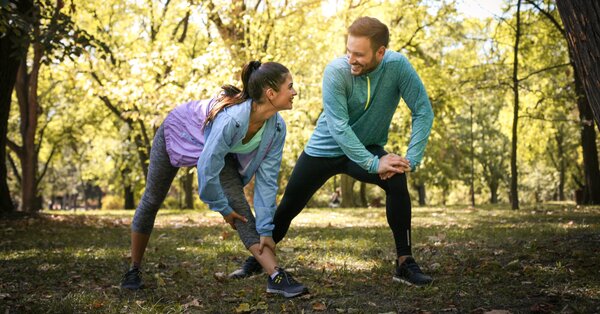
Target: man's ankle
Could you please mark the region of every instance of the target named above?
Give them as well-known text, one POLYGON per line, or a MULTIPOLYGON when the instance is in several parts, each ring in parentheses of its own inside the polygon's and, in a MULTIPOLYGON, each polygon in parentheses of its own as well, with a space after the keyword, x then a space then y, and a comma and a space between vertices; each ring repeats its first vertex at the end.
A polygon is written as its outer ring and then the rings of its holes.
POLYGON ((402 255, 404 256, 399 256, 398 259, 398 265, 400 265, 408 258, 413 256, 410 255, 402 255))

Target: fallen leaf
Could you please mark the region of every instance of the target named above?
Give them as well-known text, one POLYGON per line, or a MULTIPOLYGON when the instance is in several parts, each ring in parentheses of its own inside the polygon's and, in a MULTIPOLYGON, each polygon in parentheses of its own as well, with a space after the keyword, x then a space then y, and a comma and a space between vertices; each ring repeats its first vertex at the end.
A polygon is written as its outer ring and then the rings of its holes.
POLYGON ((254 307, 253 305, 252 310, 268 310, 268 306, 265 302, 261 301, 262 302, 258 302, 254 307))
POLYGON ((227 231, 223 231, 221 234, 220 238, 221 240, 225 240, 229 239, 232 235, 233 234, 227 231))
POLYGON ((314 304, 313 302, 312 309, 315 311, 323 311, 327 310, 327 306, 324 303, 320 302, 315 302, 314 304))
POLYGON ((227 279, 227 275, 225 273, 221 272, 217 272, 213 274, 213 276, 217 281, 222 282, 226 281, 227 279))
POLYGON ((511 314, 511 312, 507 310, 501 310, 493 309, 493 310, 485 312, 483 313, 486 314, 511 314))
POLYGON ((165 286, 166 283, 165 282, 163 278, 157 273, 156 275, 155 273, 155 277, 157 281, 157 285, 160 287, 165 286))
POLYGON ((191 308, 189 307, 201 308, 202 306, 198 300, 194 298, 193 300, 183 305, 183 308, 186 309, 191 308))
POLYGON ((247 303, 241 303, 236 309, 235 307, 235 312, 238 313, 246 313, 251 311, 250 305, 247 303))

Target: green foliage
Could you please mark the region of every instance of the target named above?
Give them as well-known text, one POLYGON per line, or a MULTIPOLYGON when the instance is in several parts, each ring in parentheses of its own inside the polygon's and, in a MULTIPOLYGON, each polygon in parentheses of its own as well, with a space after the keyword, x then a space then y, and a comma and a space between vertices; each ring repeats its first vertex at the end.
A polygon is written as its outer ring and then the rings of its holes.
MULTIPOLYGON (((322 110, 321 91, 322 72, 327 62, 345 53, 345 28, 358 16, 373 15, 389 26, 391 33, 390 49, 405 53, 419 74, 428 91, 436 117, 422 166, 410 176, 411 185, 426 186, 430 203, 464 203, 469 201, 468 190, 473 169, 477 204, 488 202, 494 189, 506 203, 512 112, 511 68, 514 31, 513 2, 507 2, 502 16, 488 19, 463 18, 452 1, 343 1, 334 6, 311 0, 281 2, 243 1, 106 1, 67 1, 57 21, 44 21, 44 28, 56 30, 55 37, 43 39, 50 51, 40 75, 39 90, 44 133, 40 151, 40 165, 53 155, 45 177, 40 183, 40 191, 44 196, 79 191, 90 181, 110 194, 122 195, 125 187, 132 187, 138 200, 144 186, 147 158, 155 131, 171 109, 186 101, 211 97, 226 83, 240 85, 238 78, 242 65, 252 59, 281 62, 291 70, 298 93, 294 110, 283 112, 288 131, 280 178, 281 194, 295 163, 310 135, 322 110)), ((523 39, 519 66, 521 102, 518 159, 524 201, 531 202, 555 199, 561 181, 568 197, 577 187, 582 161, 580 149, 572 70, 568 65, 566 42, 554 25, 530 3, 523 6, 523 39)), ((393 120, 386 149, 404 155, 410 138, 411 114, 402 102, 393 120)), ((30 32, 26 21, 17 19, 13 6, 1 7, 0 28, 10 24, 21 32, 30 32)), ((19 114, 13 110, 9 123, 9 138, 19 145, 19 114)), ((330 180, 314 199, 318 202, 326 201, 335 184, 330 180)), ((558 15, 551 2, 535 2, 557 19, 558 15)), ((47 17, 54 1, 40 1, 42 16, 47 17)), ((380 197, 378 188, 369 188, 369 199, 380 197)), ((14 192, 20 188, 13 173, 10 186, 14 192)))

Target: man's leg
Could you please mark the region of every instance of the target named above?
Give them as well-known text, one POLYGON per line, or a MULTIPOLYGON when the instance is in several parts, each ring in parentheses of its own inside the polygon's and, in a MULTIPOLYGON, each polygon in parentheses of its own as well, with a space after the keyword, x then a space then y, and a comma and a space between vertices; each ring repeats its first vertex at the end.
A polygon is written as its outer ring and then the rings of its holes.
POLYGON ((286 234, 292 221, 304 208, 310 199, 315 193, 329 178, 338 173, 340 174, 343 157, 330 158, 312 157, 303 152, 300 156, 292 172, 281 201, 276 211, 274 218, 274 223, 273 238, 275 242, 281 241, 286 234))
MULTIPOLYGON (((347 160, 346 166, 344 172, 356 179, 363 182, 375 184, 384 189, 386 196, 386 214, 387 220, 394 237, 397 255, 397 264, 401 271, 399 276, 397 268, 397 273, 394 279, 398 281, 402 281, 411 284, 422 285, 431 283, 431 278, 423 274, 412 257, 411 242, 411 205, 410 196, 408 192, 406 174, 397 174, 386 180, 382 180, 378 174, 371 174, 350 160, 347 160), (403 269, 409 266, 409 269, 403 269)), ((380 146, 371 146, 367 148, 374 154, 380 157, 388 153, 380 146)))
MULTIPOLYGON (((303 152, 297 161, 285 190, 283 197, 276 211, 274 218, 274 223, 273 238, 275 242, 281 241, 287 232, 292 221, 303 209, 314 193, 332 176, 339 172, 341 168, 343 157, 333 158, 322 158, 309 156, 303 152)), ((260 264, 252 255, 243 263, 242 267, 229 274, 229 277, 237 279, 247 277, 261 271, 260 264)))

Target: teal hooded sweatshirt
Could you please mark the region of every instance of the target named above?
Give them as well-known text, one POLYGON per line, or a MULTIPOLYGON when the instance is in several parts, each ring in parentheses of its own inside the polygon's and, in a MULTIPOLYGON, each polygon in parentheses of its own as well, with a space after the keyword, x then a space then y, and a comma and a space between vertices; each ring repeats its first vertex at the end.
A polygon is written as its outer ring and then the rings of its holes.
POLYGON ((345 155, 370 173, 377 173, 380 159, 368 151, 365 147, 371 145, 385 146, 393 115, 402 98, 409 108, 412 116, 412 129, 406 157, 410 162, 413 171, 421 162, 433 122, 433 110, 424 86, 416 72, 405 56, 387 49, 379 65, 372 72, 359 76, 352 75, 347 57, 341 57, 332 61, 325 69, 322 88, 323 96, 323 112, 319 118, 315 129, 305 148, 307 154, 314 157, 336 157, 345 155))

